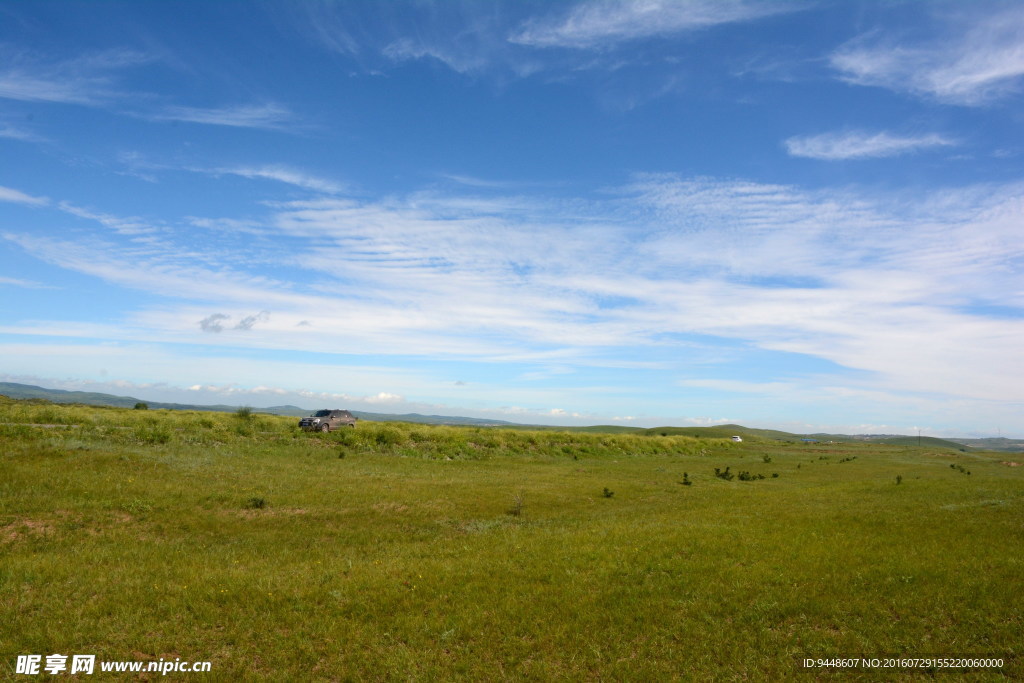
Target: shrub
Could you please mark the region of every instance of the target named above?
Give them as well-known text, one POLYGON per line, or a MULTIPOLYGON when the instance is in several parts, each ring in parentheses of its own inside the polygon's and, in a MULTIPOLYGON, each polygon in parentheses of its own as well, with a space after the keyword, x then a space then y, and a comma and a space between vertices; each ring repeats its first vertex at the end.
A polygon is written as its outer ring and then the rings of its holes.
POLYGON ((134 406, 134 410, 148 410, 148 406, 146 403, 142 402, 137 402, 134 406))
POLYGON ((715 476, 724 480, 729 481, 733 480, 734 476, 730 471, 730 467, 726 467, 724 471, 722 471, 716 467, 715 470, 715 476))
POLYGON ((245 504, 245 508, 250 509, 263 509, 267 507, 268 503, 266 499, 262 497, 250 497, 245 504))
POLYGON ((604 498, 611 498, 614 496, 614 492, 609 489, 605 487, 602 494, 604 498))
POLYGON ((166 425, 162 424, 143 424, 135 427, 131 433, 138 442, 145 444, 165 444, 171 441, 172 437, 172 433, 166 425))
POLYGON ((239 436, 246 437, 251 437, 254 433, 254 423, 251 418, 240 418, 232 427, 232 431, 239 436))
POLYGON ((396 429, 391 427, 382 427, 375 435, 374 439, 378 445, 387 447, 397 445, 404 441, 404 437, 402 433, 396 429))
POLYGON ((242 406, 237 409, 235 413, 236 417, 243 420, 248 420, 252 419, 253 415, 253 411, 251 407, 247 406, 242 406))
POLYGON ((509 515, 518 517, 522 515, 525 504, 525 491, 522 490, 513 496, 513 501, 511 507, 507 510, 507 514, 509 515))

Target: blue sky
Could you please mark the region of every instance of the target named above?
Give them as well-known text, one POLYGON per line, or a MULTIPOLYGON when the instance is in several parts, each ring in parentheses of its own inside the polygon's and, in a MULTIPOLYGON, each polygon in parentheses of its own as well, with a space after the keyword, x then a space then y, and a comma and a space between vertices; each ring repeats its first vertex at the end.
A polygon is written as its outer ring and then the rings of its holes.
POLYGON ((769 2, 765 1, 423 2, 7 2, 0 9, 0 379, 158 400, 455 414, 551 424, 699 425, 731 422, 796 431, 891 432, 961 435, 1024 434, 1024 6, 1016 2, 769 2))

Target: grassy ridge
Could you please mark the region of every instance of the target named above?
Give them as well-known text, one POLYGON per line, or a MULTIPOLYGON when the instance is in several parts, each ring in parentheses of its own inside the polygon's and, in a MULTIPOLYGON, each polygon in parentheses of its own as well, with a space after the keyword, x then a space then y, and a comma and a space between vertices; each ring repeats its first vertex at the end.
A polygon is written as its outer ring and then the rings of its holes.
MULTIPOLYGON (((102 659, 210 659, 216 680, 545 679, 796 678, 793 657, 850 654, 1019 654, 1024 601, 1018 592, 1024 504, 1021 469, 1002 464, 1005 456, 865 444, 732 443, 722 439, 462 428, 378 423, 326 435, 297 432, 292 418, 9 403, 0 404, 0 615, 0 651, 11 668, 16 654, 95 653, 102 659), (725 468, 766 477, 751 482, 714 476, 725 468)), ((1024 675, 1015 661, 1005 675, 1024 675)), ((866 678, 892 679, 881 671, 866 678)))

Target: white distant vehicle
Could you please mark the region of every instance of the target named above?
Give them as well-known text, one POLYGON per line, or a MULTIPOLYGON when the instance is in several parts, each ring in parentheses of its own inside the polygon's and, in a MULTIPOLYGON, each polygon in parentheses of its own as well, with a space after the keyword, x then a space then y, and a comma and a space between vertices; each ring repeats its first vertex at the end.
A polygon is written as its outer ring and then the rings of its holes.
POLYGON ((732 436, 731 439, 733 442, 737 442, 738 443, 743 441, 743 439, 739 436, 732 436))

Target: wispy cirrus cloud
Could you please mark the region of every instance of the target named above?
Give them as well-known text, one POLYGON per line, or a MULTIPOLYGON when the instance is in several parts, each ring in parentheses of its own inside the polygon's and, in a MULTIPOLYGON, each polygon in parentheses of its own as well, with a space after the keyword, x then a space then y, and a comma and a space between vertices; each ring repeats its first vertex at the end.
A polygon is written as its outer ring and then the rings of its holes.
POLYGON ((289 286, 284 282, 232 269, 222 264, 212 267, 202 265, 198 253, 179 244, 156 242, 139 244, 133 237, 120 242, 117 235, 95 235, 83 240, 74 240, 67 236, 52 236, 45 237, 7 232, 0 236, 19 246, 27 253, 41 260, 69 270, 90 275, 130 289, 147 291, 167 297, 197 301, 218 301, 229 300, 237 304, 247 302, 253 305, 295 303, 304 299, 289 291, 289 286))
MULTIPOLYGON (((7 64, 0 68, 0 99, 76 105, 110 110, 120 114, 153 121, 176 121, 233 127, 280 130, 296 121, 292 112, 282 105, 271 102, 214 107, 184 106, 162 102, 163 98, 148 92, 126 87, 124 82, 127 71, 150 65, 156 61, 153 56, 137 51, 123 49, 89 53, 61 61, 48 61, 38 56, 23 52, 5 54, 7 64)), ((0 132, 0 136, 27 139, 25 132, 7 126, 0 132)))
POLYGON ((1007 10, 970 17, 970 7, 964 6, 952 15, 944 18, 942 37, 930 41, 913 44, 902 44, 892 36, 873 31, 848 43, 831 55, 831 64, 847 82, 859 85, 876 86, 959 105, 981 105, 1020 91, 1024 77, 1024 8, 1011 4, 1007 10))
POLYGON ((192 242, 147 245, 143 252, 126 236, 106 235, 91 242, 44 235, 5 235, 32 255, 50 263, 136 289, 158 292, 166 303, 137 313, 130 328, 142 338, 187 342, 205 330, 207 343, 350 354, 398 354, 482 361, 605 366, 639 352, 695 354, 694 337, 709 336, 768 351, 796 354, 832 363, 838 376, 856 370, 862 389, 892 392, 912 390, 977 399, 1020 400, 1019 340, 1024 334, 1024 318, 988 314, 987 305, 1022 311, 1019 226, 1024 217, 1019 186, 984 186, 924 196, 867 197, 852 191, 810 191, 791 186, 643 174, 602 200, 464 196, 424 192, 367 202, 335 197, 267 204, 266 231, 258 236, 277 260, 255 267, 239 257, 253 248, 249 241, 212 242, 196 235, 192 242), (202 245, 210 264, 201 268, 191 256, 202 245), (259 275, 267 266, 277 277, 259 275))
POLYGON ((535 71, 537 66, 533 60, 512 52, 505 38, 509 8, 496 3, 425 2, 403 7, 401 11, 387 11, 387 22, 379 22, 379 5, 361 5, 357 3, 305 3, 293 5, 291 12, 293 20, 317 42, 332 51, 351 57, 361 71, 378 74, 400 63, 423 60, 433 60, 460 74, 477 75, 496 66, 521 76, 535 71))
POLYGON ((480 72, 490 65, 494 50, 469 50, 448 45, 441 41, 428 41, 421 37, 402 37, 388 44, 382 51, 383 55, 396 62, 413 61, 427 58, 437 60, 458 73, 469 74, 480 72))
POLYGON ((33 281, 16 278, 4 277, 0 277, 0 285, 12 286, 30 289, 54 289, 54 287, 33 281))
POLYGON ((509 38, 509 42, 536 47, 559 47, 585 49, 605 47, 627 41, 702 29, 718 25, 751 20, 793 9, 785 3, 761 3, 742 0, 696 0, 685 2, 670 0, 604 0, 599 2, 581 3, 572 8, 567 14, 529 21, 509 38))
MULTIPOLYGON (((384 24, 369 19, 361 6, 342 3, 308 3, 293 11, 294 18, 315 40, 330 50, 350 56, 363 72, 382 73, 398 63, 424 60, 435 61, 458 73, 473 76, 484 74, 496 79, 525 78, 541 74, 558 79, 572 78, 589 71, 614 73, 640 60, 620 54, 614 59, 605 59, 594 53, 638 39, 668 36, 798 10, 798 5, 789 2, 765 3, 747 0, 691 0, 683 3, 672 0, 604 0, 569 5, 553 10, 541 5, 542 13, 530 15, 532 7, 489 3, 424 2, 395 14, 384 24), (552 46, 588 52, 584 55, 552 54, 552 46)), ((675 87, 671 78, 659 80, 652 90, 675 87)))
POLYGON ((100 213, 74 205, 69 202, 63 201, 58 204, 59 209, 68 214, 91 221, 94 221, 120 234, 134 236, 151 234, 157 232, 158 228, 140 218, 134 217, 124 217, 108 214, 100 213))
POLYGON ((0 123, 0 138, 3 138, 28 142, 45 142, 44 138, 30 131, 8 124, 0 123))
POLYGON ((0 186, 0 201, 30 205, 31 206, 43 206, 49 203, 49 199, 45 197, 38 197, 30 195, 16 189, 0 186))
POLYGON ((0 98, 31 102, 43 102, 73 104, 89 106, 103 106, 127 96, 119 84, 119 73, 125 69, 142 65, 150 61, 148 56, 140 52, 128 50, 110 50, 82 55, 78 58, 56 62, 47 62, 24 53, 8 53, 4 55, 6 64, 0 71, 0 98))
MULTIPOLYGON (((151 182, 156 182, 158 174, 165 172, 178 172, 183 171, 216 177, 235 176, 253 180, 269 180, 324 194, 343 194, 349 187, 341 182, 321 177, 291 165, 274 163, 224 165, 212 166, 196 164, 186 165, 153 161, 136 152, 123 152, 118 155, 118 160, 128 170, 124 172, 139 177, 151 182)), ((227 223, 231 223, 232 219, 225 219, 227 223)))
POLYGON ((921 135, 899 135, 886 132, 845 131, 805 136, 795 136, 785 140, 785 147, 791 156, 833 161, 838 160, 882 158, 917 152, 924 150, 955 145, 955 141, 936 133, 921 135))
POLYGON ((194 171, 216 175, 234 175, 246 178, 271 180, 291 185, 316 192, 328 194, 341 194, 346 191, 347 187, 341 183, 318 177, 290 166, 269 164, 265 165, 233 166, 208 169, 198 168, 189 169, 194 171))
POLYGON ((294 123, 294 114, 287 108, 274 102, 254 105, 240 105, 210 108, 182 106, 168 106, 138 113, 139 117, 157 121, 175 121, 232 127, 277 130, 285 129, 289 123, 294 123))

